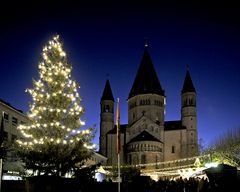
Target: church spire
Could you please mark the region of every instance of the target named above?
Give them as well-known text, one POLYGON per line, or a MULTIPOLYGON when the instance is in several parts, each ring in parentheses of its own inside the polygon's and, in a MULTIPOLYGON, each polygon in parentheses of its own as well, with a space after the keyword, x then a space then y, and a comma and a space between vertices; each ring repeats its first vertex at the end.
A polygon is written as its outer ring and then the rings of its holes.
POLYGON ((196 92, 195 88, 192 81, 189 70, 189 66, 187 64, 187 70, 183 86, 181 93, 182 91, 182 94, 188 92, 196 92))
POLYGON ((148 40, 149 39, 145 38, 145 45, 144 43, 145 48, 147 48, 149 44, 148 45, 148 40))
POLYGON ((107 79, 104 90, 102 95, 101 100, 109 100, 114 101, 114 99, 111 88, 109 80, 107 79))
POLYGON ((136 76, 128 98, 130 98, 140 94, 145 94, 149 93, 156 94, 164 96, 164 91, 161 86, 155 70, 148 51, 148 44, 149 43, 145 42, 145 48, 143 56, 136 76))

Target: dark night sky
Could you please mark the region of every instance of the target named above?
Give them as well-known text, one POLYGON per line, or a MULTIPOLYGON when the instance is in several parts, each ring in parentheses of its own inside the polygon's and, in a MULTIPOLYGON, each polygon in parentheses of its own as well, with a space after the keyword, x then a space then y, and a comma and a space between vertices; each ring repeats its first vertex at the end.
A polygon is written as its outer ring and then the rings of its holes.
MULTIPOLYGON (((227 130, 240 127, 240 63, 240 18, 239 5, 216 2, 209 4, 204 1, 194 1, 195 4, 183 2, 179 3, 172 1, 162 1, 157 4, 158 1, 116 1, 80 1, 83 3, 48 1, 34 1, 34 4, 24 2, 18 3, 11 1, 0 8, 1 29, 0 34, 0 64, 1 68, 0 83, 1 90, 0 98, 25 112, 28 112, 28 104, 31 98, 24 89, 32 87, 32 78, 38 79, 37 65, 40 60, 41 50, 45 43, 55 34, 59 34, 64 42, 64 48, 73 67, 73 77, 81 86, 79 92, 83 100, 82 104, 86 111, 82 119, 86 119, 86 126, 95 125, 99 129, 100 100, 106 79, 106 74, 110 74, 109 78, 115 98, 119 97, 121 102, 121 123, 127 123, 127 99, 144 51, 144 38, 149 38, 149 51, 161 84, 167 97, 166 120, 180 120, 180 93, 186 71, 186 65, 190 65, 190 71, 197 93, 197 108, 199 137, 208 145, 227 130)), ((98 132, 95 140, 98 144, 98 132)))

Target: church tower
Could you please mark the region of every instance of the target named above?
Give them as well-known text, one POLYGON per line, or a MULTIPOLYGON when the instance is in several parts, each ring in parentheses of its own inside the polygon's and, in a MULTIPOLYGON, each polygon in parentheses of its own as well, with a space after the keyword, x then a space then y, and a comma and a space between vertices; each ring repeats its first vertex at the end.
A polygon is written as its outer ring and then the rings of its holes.
MULTIPOLYGON (((146 43, 140 64, 127 99, 128 107, 128 124, 120 124, 120 134, 122 150, 121 149, 120 156, 121 164, 138 165, 145 166, 145 164, 149 164, 153 165, 157 168, 159 168, 159 163, 167 161, 173 161, 198 155, 198 138, 197 119, 196 96, 196 91, 190 75, 189 69, 187 68, 186 73, 181 92, 181 119, 165 121, 165 93, 162 88, 149 53, 149 49, 146 43)), ((107 158, 107 165, 117 165, 118 161, 116 150, 116 138, 117 129, 114 123, 114 99, 109 81, 107 78, 100 104, 100 123, 99 152, 107 158)))
POLYGON ((164 126, 165 96, 153 64, 149 54, 147 45, 145 45, 145 50, 132 87, 129 94, 128 101, 128 123, 126 139, 127 159, 127 163, 135 165, 140 164, 154 163, 163 161, 164 157, 163 153, 164 149, 164 126))
POLYGON ((188 158, 189 157, 197 155, 198 151, 198 143, 197 122, 196 101, 196 91, 191 78, 189 71, 189 69, 187 69, 187 70, 183 86, 181 93, 181 115, 182 125, 186 127, 186 150, 185 154, 188 158))
POLYGON ((100 147, 99 151, 102 155, 107 156, 107 133, 114 128, 114 99, 111 88, 109 80, 107 80, 105 86, 101 99, 100 106, 101 107, 100 112, 100 147))
POLYGON ((132 87, 128 99, 128 125, 131 125, 141 118, 143 116, 145 116, 154 122, 158 123, 162 127, 164 124, 165 98, 164 91, 161 86, 155 70, 151 59, 148 50, 147 46, 146 44, 143 56, 132 87))

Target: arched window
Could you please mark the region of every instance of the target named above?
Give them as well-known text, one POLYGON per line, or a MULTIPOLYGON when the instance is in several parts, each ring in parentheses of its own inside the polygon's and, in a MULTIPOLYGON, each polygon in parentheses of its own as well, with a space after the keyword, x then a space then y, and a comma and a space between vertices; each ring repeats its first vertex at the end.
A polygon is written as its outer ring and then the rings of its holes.
POLYGON ((185 99, 184 102, 184 106, 188 105, 187 104, 187 99, 185 99))
POLYGON ((189 105, 193 105, 193 99, 191 99, 193 98, 189 99, 189 105))
POLYGON ((133 158, 133 164, 136 165, 138 164, 138 159, 137 155, 134 155, 133 158))
POLYGON ((104 110, 104 112, 110 112, 110 106, 109 105, 105 105, 104 110))
POLYGON ((141 164, 146 164, 146 155, 144 154, 142 155, 141 156, 141 164))
POLYGON ((147 101, 147 105, 150 105, 151 103, 149 98, 147 101))
POLYGON ((132 163, 132 157, 133 156, 129 155, 128 163, 131 165, 132 163))

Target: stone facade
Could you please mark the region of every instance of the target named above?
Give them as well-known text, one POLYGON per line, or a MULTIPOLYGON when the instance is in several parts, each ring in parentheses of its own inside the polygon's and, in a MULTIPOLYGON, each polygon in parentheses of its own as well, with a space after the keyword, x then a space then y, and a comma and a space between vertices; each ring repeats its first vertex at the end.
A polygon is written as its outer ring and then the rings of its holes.
MULTIPOLYGON (((197 155, 198 151, 198 142, 196 103, 196 92, 190 76, 189 70, 187 70, 181 93, 181 120, 165 121, 166 96, 159 81, 146 46, 143 57, 127 101, 128 103, 128 124, 120 126, 121 139, 122 149, 120 154, 121 156, 121 164, 133 164, 131 165, 154 163, 180 159, 197 155)), ((101 109, 100 118, 100 153, 108 158, 108 165, 117 165, 116 142, 116 126, 114 126, 114 99, 109 80, 107 80, 100 103, 101 109)))

